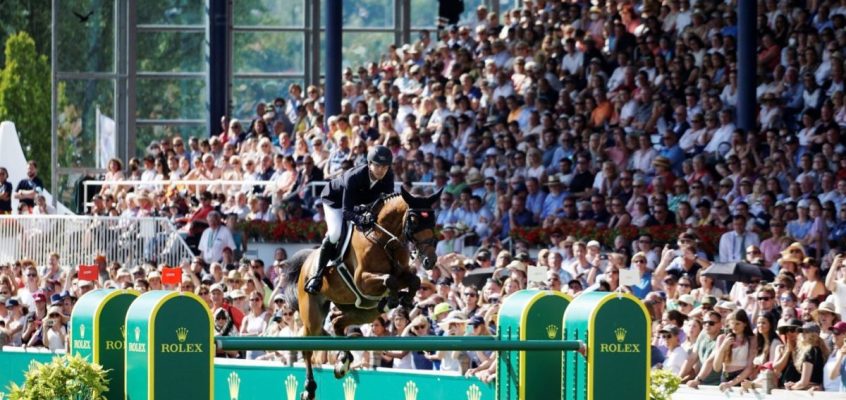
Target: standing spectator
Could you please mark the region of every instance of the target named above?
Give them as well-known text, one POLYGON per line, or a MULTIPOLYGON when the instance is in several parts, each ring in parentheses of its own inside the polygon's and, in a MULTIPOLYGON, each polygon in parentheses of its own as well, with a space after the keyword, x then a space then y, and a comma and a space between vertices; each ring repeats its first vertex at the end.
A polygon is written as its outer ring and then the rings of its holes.
POLYGON ((34 207, 35 203, 35 199, 43 190, 43 183, 37 175, 38 170, 36 161, 29 161, 27 164, 27 179, 22 179, 18 184, 15 190, 14 198, 19 199, 21 203, 25 204, 30 208, 34 207))
POLYGON ((216 210, 209 213, 207 218, 209 226, 201 235, 198 249, 201 253, 205 262, 209 264, 222 261, 223 253, 224 248, 235 249, 236 245, 231 233, 227 227, 221 224, 221 216, 216 210))

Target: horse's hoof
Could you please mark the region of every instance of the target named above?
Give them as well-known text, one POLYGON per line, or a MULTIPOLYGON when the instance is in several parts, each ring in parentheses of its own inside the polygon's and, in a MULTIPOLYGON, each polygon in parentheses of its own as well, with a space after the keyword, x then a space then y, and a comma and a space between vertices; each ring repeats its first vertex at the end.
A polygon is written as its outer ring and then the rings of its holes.
POLYGON ((413 309, 414 307, 414 301, 413 297, 410 293, 406 293, 400 297, 400 305, 407 309, 413 309))
POLYGON ((334 375, 336 379, 340 379, 344 377, 350 370, 350 366, 353 360, 353 355, 349 352, 339 352, 336 363, 334 369, 334 375))
POLYGON ((301 394, 300 399, 303 400, 313 400, 314 398, 314 396, 309 394, 307 391, 303 391, 301 394))
POLYGON ((389 309, 393 309, 397 307, 399 304, 399 300, 397 296, 389 296, 387 301, 387 305, 389 309))

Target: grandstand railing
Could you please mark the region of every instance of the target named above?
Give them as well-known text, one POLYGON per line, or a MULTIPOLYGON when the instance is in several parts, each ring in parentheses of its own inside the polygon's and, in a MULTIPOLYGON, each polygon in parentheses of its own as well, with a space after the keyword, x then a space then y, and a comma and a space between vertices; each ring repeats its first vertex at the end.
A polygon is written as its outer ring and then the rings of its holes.
MULTIPOLYGON (((276 181, 234 180, 136 180, 109 181, 101 180, 90 180, 83 182, 83 189, 84 197, 88 202, 89 196, 89 187, 94 186, 127 187, 133 187, 137 189, 141 189, 160 190, 164 188, 176 187, 193 191, 195 193, 201 190, 219 191, 224 187, 242 187, 241 191, 252 191, 254 187, 259 187, 263 188, 268 187, 272 188, 276 185, 276 181)), ((308 183, 306 189, 312 198, 316 197, 330 181, 316 181, 308 183)), ((412 188, 431 188, 435 187, 434 182, 412 182, 412 188)), ((395 182, 395 191, 399 191, 402 184, 401 182, 395 182)), ((86 208, 91 204, 86 203, 86 208)))
POLYGON ((192 258, 193 254, 186 243, 172 223, 167 218, 139 218, 50 215, 0 215, 0 261, 5 263, 23 259, 31 259, 40 265, 46 265, 50 254, 58 252, 62 265, 91 265, 98 254, 106 256, 108 260, 119 261, 122 265, 131 267, 146 262, 176 266, 181 262, 192 258))

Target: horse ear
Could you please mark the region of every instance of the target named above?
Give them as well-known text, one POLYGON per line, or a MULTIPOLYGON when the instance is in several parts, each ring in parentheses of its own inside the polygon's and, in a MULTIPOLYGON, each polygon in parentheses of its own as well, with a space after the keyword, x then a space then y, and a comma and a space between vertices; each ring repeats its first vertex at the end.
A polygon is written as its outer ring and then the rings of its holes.
POLYGON ((401 186, 401 195, 403 199, 406 203, 410 205, 414 204, 415 198, 410 192, 408 192, 404 186, 401 186))
POLYGON ((430 206, 436 202, 437 201, 438 201, 444 189, 442 186, 439 190, 427 198, 427 201, 430 206))

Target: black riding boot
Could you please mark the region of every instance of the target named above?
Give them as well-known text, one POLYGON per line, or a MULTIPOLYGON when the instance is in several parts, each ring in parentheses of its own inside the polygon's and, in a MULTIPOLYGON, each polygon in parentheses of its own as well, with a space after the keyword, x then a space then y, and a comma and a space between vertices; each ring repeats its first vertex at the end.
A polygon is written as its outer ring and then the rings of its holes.
POLYGON ((317 294, 320 292, 322 285, 322 280, 329 262, 334 256, 336 246, 331 243, 328 238, 324 238, 323 242, 322 242, 318 259, 317 269, 314 275, 306 282, 304 290, 310 294, 317 294))

